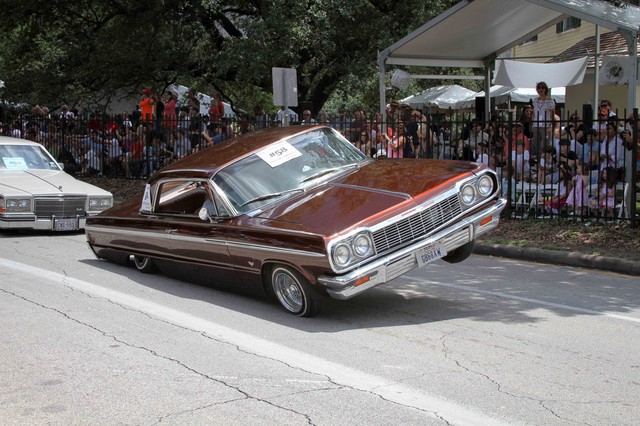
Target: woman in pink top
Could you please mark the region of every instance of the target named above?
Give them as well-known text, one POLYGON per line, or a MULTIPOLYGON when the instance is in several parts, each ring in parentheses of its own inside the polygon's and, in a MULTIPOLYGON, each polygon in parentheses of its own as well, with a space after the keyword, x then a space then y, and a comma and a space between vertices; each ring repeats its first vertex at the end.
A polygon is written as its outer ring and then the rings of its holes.
POLYGON ((387 158, 403 158, 404 154, 405 137, 404 134, 404 124, 400 121, 397 125, 396 130, 392 138, 388 140, 387 147, 387 158))
POLYGON ((164 112, 163 121, 164 119, 164 128, 174 130, 176 126, 176 97, 173 92, 169 92, 164 96, 166 96, 164 112))

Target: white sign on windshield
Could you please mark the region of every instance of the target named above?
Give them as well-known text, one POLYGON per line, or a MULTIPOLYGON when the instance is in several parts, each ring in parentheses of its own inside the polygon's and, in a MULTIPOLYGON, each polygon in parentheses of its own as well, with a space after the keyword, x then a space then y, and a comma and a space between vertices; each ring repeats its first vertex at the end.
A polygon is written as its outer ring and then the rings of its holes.
POLYGON ((6 169, 26 169, 28 168, 24 158, 18 157, 2 157, 6 169))
POLYGON ((257 153, 257 155, 273 168, 277 166, 285 163, 293 159, 302 155, 297 149, 287 142, 279 142, 257 153))

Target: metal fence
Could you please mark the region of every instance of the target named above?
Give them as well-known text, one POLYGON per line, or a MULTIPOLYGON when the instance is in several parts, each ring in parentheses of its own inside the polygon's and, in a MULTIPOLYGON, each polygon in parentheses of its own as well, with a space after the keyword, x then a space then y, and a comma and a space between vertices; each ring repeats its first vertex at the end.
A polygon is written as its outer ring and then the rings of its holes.
MULTIPOLYGON (((367 156, 410 159, 421 158, 476 161, 495 169, 501 178, 503 194, 510 200, 505 214, 515 218, 572 218, 581 220, 628 221, 635 225, 638 178, 638 152, 639 134, 637 109, 630 115, 618 112, 583 120, 576 114, 568 114, 564 119, 557 116, 548 121, 534 120, 523 110, 517 120, 512 112, 495 114, 489 122, 475 120, 472 113, 425 114, 405 107, 388 113, 382 120, 378 114, 367 115, 359 111, 352 115, 318 116, 317 121, 305 116, 299 122, 292 116, 289 125, 326 124, 339 131, 367 156)), ((19 137, 40 142, 63 164, 67 172, 76 176, 104 176, 108 178, 145 178, 173 161, 235 136, 264 128, 284 125, 282 121, 265 115, 252 118, 225 118, 212 123, 206 115, 182 115, 173 120, 142 121, 126 115, 77 117, 70 114, 51 117, 34 114, 22 114, 8 121, 0 130, 1 135, 19 137)))

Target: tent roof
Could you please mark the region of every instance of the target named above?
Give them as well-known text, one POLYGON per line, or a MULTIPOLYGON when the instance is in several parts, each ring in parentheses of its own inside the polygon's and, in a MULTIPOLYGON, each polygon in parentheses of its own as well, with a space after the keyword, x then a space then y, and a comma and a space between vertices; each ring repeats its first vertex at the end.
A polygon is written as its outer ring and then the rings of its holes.
POLYGON ((632 5, 617 7, 609 3, 597 0, 464 0, 430 21, 381 52, 378 58, 387 64, 452 67, 485 67, 485 61, 525 41, 568 16, 573 16, 610 29, 637 35, 640 30, 640 8, 632 5))
POLYGON ((427 89, 415 95, 410 96, 399 101, 402 104, 406 104, 414 108, 421 108, 431 106, 435 106, 442 109, 454 108, 457 102, 476 94, 471 90, 458 85, 447 85, 445 86, 439 86, 427 89))

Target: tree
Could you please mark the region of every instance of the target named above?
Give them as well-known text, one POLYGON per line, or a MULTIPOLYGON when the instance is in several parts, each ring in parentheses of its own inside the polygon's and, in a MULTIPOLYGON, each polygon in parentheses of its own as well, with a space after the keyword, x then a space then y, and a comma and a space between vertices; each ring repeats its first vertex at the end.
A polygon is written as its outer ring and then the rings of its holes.
POLYGON ((3 0, 4 8, 11 13, 0 14, 0 78, 6 82, 3 99, 56 106, 64 102, 101 104, 122 91, 133 95, 146 86, 162 90, 175 81, 206 92, 220 91, 225 98, 249 110, 271 91, 271 67, 297 68, 299 99, 309 101, 317 108, 323 105, 340 82, 345 81, 355 90, 354 81, 370 79, 377 71, 376 58, 378 52, 441 12, 455 2, 440 0, 399 2, 392 0, 150 0, 87 0, 80 2, 61 0, 3 0))

